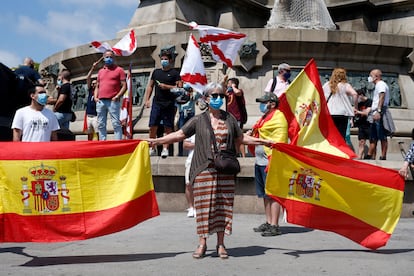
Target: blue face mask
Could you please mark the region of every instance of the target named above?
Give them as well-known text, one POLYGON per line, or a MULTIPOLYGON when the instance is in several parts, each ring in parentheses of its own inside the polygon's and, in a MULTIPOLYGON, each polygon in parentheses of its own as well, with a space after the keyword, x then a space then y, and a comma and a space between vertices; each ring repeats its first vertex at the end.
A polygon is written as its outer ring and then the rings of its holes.
POLYGON ((45 93, 42 93, 38 94, 37 102, 41 105, 43 106, 47 104, 48 95, 45 93))
POLYGON ((220 109, 220 108, 223 104, 223 98, 219 97, 218 97, 215 99, 211 97, 210 100, 209 106, 213 109, 220 109))
POLYGON ((228 87, 227 90, 228 92, 232 92, 233 90, 233 88, 232 87, 228 87))
POLYGON ((291 78, 291 73, 289 72, 285 72, 283 75, 283 78, 284 76, 285 80, 289 80, 290 76, 291 78))
POLYGON ((104 60, 105 65, 112 65, 113 63, 113 58, 111 57, 105 57, 104 60))
POLYGON ((58 86, 62 86, 63 84, 62 80, 58 79, 60 80, 57 80, 57 84, 58 86))
POLYGON ((268 107, 267 103, 260 103, 259 108, 262 113, 266 113, 268 111, 268 107))
POLYGON ((168 66, 169 66, 169 61, 167 60, 161 60, 161 66, 164 68, 168 66))

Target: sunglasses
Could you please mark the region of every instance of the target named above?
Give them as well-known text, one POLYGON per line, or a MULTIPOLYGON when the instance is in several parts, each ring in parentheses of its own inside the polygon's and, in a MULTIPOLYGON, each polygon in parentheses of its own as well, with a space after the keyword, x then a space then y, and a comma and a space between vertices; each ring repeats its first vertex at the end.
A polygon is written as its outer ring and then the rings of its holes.
POLYGON ((213 94, 210 95, 210 96, 215 99, 219 97, 222 98, 226 97, 225 96, 225 94, 217 93, 213 94))

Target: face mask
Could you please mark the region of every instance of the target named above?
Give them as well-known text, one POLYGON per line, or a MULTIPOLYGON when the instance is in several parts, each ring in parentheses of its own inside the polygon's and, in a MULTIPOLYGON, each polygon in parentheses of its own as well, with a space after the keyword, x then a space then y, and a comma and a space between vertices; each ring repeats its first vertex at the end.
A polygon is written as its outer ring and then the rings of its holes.
POLYGON ((209 106, 213 109, 220 109, 220 108, 223 104, 223 98, 219 97, 218 97, 215 99, 211 97, 210 96, 210 101, 209 106))
POLYGON ((268 111, 268 107, 267 103, 260 103, 259 108, 262 113, 266 113, 268 111))
POLYGON ((227 90, 228 92, 232 92, 233 90, 233 88, 232 87, 228 87, 227 90))
POLYGON ((57 80, 57 84, 58 86, 62 86, 63 84, 62 80, 57 80))
POLYGON ((104 60, 105 65, 112 65, 113 63, 113 58, 111 57, 105 57, 104 60))
POLYGON ((289 72, 285 72, 283 75, 283 78, 284 76, 285 80, 289 80, 290 76, 291 78, 291 73, 289 72))
POLYGON ((164 68, 168 66, 169 66, 169 61, 167 60, 161 60, 161 66, 164 68))
POLYGON ((38 94, 37 101, 39 104, 43 106, 47 104, 48 95, 45 93, 40 93, 42 94, 38 94))
POLYGON ((372 83, 374 81, 372 77, 370 75, 367 80, 368 80, 369 83, 372 83))

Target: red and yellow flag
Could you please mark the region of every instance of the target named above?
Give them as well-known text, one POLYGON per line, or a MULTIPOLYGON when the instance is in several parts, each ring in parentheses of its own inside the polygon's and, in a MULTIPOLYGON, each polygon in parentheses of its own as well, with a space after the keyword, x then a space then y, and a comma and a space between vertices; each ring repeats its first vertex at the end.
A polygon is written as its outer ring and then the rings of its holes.
POLYGON ((357 161, 327 154, 297 146, 279 143, 274 146, 266 184, 266 193, 279 202, 287 211, 287 222, 311 228, 331 231, 344 236, 370 249, 376 249, 386 244, 398 222, 401 213, 404 190, 404 181, 398 172, 357 161))
POLYGON ((331 154, 348 158, 352 158, 356 157, 355 153, 349 147, 337 129, 329 113, 315 61, 312 58, 289 86, 286 92, 280 98, 280 103, 279 108, 284 114, 288 122, 289 128, 289 137, 292 144, 331 154))
POLYGON ((0 242, 55 242, 87 239, 120 231, 131 227, 147 219, 159 215, 158 207, 153 186, 148 144, 137 140, 97 142, 96 141, 20 143, 4 142, 0 154, 0 242))

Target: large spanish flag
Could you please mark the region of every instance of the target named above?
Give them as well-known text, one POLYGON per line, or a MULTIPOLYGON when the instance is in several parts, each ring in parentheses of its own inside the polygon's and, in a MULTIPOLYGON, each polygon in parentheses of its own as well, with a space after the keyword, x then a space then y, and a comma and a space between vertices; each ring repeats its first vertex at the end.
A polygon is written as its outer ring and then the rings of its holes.
POLYGON ((266 184, 266 192, 287 209, 287 222, 311 228, 331 231, 344 236, 370 249, 376 249, 386 244, 398 222, 401 211, 404 191, 404 181, 398 172, 357 161, 331 155, 292 145, 279 143, 274 146, 266 184))
POLYGON ((38 143, 20 142, 1 142, 0 166, 0 242, 54 242, 87 239, 120 231, 131 227, 147 219, 159 215, 158 207, 153 186, 148 144, 137 140, 113 141, 43 142, 38 143))
POLYGON ((312 58, 289 86, 285 93, 280 98, 280 102, 279 109, 284 113, 289 126, 289 131, 288 135, 292 144, 339 156, 350 158, 357 157, 347 144, 337 129, 330 115, 326 102, 315 61, 312 58))

